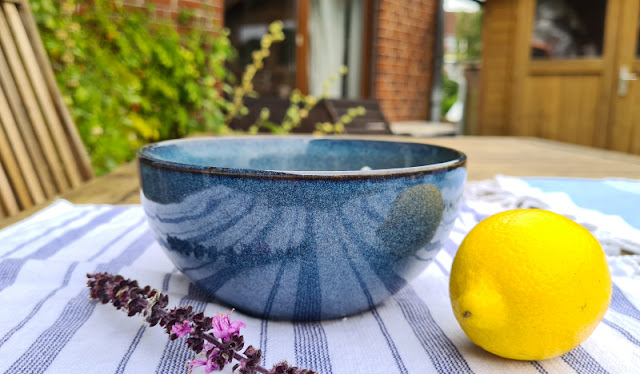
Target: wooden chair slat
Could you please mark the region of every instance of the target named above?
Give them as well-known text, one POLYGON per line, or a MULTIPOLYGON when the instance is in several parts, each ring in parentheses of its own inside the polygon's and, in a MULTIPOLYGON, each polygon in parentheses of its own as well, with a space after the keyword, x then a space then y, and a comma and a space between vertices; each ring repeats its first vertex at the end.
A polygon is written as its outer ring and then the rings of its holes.
POLYGON ((10 108, 13 113, 15 121, 24 141, 24 144, 34 167, 45 195, 49 199, 53 198, 56 194, 56 190, 49 170, 35 135, 30 121, 24 107, 20 101, 19 92, 8 65, 4 55, 0 52, 0 89, 4 89, 5 92, 12 92, 12 95, 5 95, 8 101, 10 108))
POLYGON ((11 73, 14 78, 24 106, 31 122, 35 133, 52 175, 58 192, 63 192, 69 190, 69 184, 64 174, 63 168, 48 130, 47 126, 28 78, 16 47, 12 38, 11 33, 3 12, 0 10, 0 43, 11 71, 11 73))
POLYGON ((72 187, 78 187, 82 182, 82 178, 76 165, 76 163, 67 138, 46 85, 44 83, 44 78, 34 53, 18 12, 14 4, 4 3, 3 8, 8 21, 27 72, 46 121, 49 123, 49 129, 59 154, 72 187))
POLYGON ((4 170, 2 161, 0 158, 0 215, 7 216, 11 216, 17 214, 20 210, 18 204, 7 176, 4 170))
POLYGON ((23 176, 32 200, 34 203, 39 204, 45 201, 46 198, 33 164, 26 149, 25 145, 18 129, 4 91, 0 88, 0 122, 6 135, 8 141, 14 154, 18 165, 23 176))
POLYGON ((33 203, 27 189, 27 187, 15 157, 13 153, 7 137, 4 131, 4 125, 0 117, 0 158, 5 168, 6 173, 10 180, 14 190, 17 199, 20 205, 21 209, 26 209, 34 205, 33 203))
POLYGON ((337 122, 339 118, 339 114, 337 112, 335 105, 331 105, 331 104, 328 99, 324 99, 323 101, 322 99, 322 105, 327 109, 325 110, 329 113, 331 120, 331 122, 337 122))
MULTIPOLYGON (((84 181, 95 177, 90 158, 86 150, 70 113, 64 101, 61 93, 56 81, 55 76, 47 55, 28 1, 22 1, 20 8, 20 15, 27 34, 31 42, 32 47, 50 92, 56 109, 60 115, 63 126, 71 144, 73 152, 84 181)), ((19 2, 21 0, 14 0, 19 2)))

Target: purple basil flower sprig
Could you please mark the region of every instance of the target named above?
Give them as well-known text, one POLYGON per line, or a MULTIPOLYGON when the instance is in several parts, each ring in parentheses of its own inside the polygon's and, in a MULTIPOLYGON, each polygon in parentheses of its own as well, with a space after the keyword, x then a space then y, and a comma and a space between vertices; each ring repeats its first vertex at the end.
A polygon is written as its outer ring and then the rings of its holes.
POLYGON ((203 358, 189 362, 187 366, 204 368, 206 374, 222 370, 225 366, 234 362, 233 371, 237 370, 239 374, 319 374, 311 370, 291 366, 285 361, 276 364, 270 370, 258 365, 262 358, 262 350, 249 346, 241 353, 244 346, 244 338, 238 332, 247 326, 240 320, 230 321, 231 312, 224 314, 218 314, 213 317, 206 317, 202 312, 194 313, 191 306, 166 309, 169 297, 148 286, 141 288, 135 280, 126 279, 122 276, 105 273, 87 274, 91 298, 96 299, 104 304, 111 303, 118 309, 123 309, 130 317, 140 313, 150 326, 159 325, 164 328, 170 339, 186 338, 186 345, 203 358))

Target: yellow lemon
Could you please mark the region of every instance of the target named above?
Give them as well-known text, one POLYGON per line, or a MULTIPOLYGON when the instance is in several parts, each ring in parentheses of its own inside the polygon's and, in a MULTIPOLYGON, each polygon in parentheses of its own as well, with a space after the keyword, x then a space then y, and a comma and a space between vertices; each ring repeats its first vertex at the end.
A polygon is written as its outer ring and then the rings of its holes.
POLYGON ((528 209, 508 211, 494 215, 480 222, 467 236, 461 245, 453 262, 450 283, 450 297, 455 316, 465 333, 473 342, 486 350, 502 357, 523 360, 538 360, 556 357, 569 351, 580 344, 591 334, 606 312, 610 303, 612 290, 611 278, 604 253, 597 240, 584 228, 571 220, 557 214, 542 210, 528 209))

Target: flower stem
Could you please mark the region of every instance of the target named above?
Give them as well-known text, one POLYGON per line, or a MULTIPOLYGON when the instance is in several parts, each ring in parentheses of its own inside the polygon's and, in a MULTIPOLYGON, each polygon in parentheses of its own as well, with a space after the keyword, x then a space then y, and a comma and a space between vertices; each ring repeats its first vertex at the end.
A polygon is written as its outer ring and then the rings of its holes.
POLYGON ((262 355, 260 350, 250 346, 242 354, 238 352, 244 348, 244 337, 238 334, 240 328, 247 326, 239 320, 233 322, 229 320, 230 312, 226 315, 219 314, 213 317, 205 317, 203 313, 194 313, 191 306, 183 307, 177 307, 171 310, 167 310, 168 296, 148 286, 143 288, 139 287, 137 281, 126 279, 119 275, 112 275, 108 273, 98 273, 96 274, 87 274, 91 298, 99 300, 104 304, 111 303, 118 309, 123 309, 130 317, 140 313, 145 317, 145 321, 151 326, 160 325, 169 334, 171 340, 189 336, 186 342, 189 348, 197 353, 206 352, 206 361, 201 360, 195 365, 203 365, 202 362, 206 362, 208 374, 212 369, 221 370, 234 359, 240 362, 233 367, 241 374, 269 373, 303 374, 317 374, 316 372, 291 366, 285 361, 278 363, 270 370, 258 365, 262 355), (206 348, 205 341, 211 345, 206 348))

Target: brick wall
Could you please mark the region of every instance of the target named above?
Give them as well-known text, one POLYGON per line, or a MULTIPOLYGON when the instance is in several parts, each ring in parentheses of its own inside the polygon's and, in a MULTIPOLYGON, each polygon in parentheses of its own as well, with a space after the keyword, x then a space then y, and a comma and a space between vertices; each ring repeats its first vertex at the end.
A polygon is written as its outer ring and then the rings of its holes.
POLYGON ((380 0, 376 34, 375 49, 376 56, 374 86, 375 96, 379 101, 385 115, 389 121, 425 120, 429 119, 429 104, 433 67, 433 56, 436 28, 436 0, 380 0))
POLYGON ((186 12, 190 13, 194 16, 191 22, 198 22, 201 27, 213 29, 214 25, 223 26, 224 14, 224 0, 124 0, 125 5, 143 7, 149 4, 153 4, 155 8, 156 14, 159 18, 171 19, 177 22, 180 16, 181 12, 186 12))

